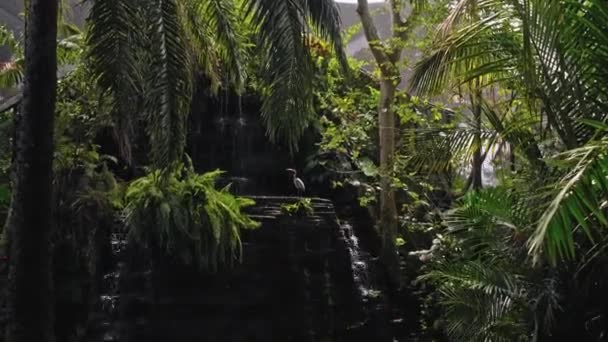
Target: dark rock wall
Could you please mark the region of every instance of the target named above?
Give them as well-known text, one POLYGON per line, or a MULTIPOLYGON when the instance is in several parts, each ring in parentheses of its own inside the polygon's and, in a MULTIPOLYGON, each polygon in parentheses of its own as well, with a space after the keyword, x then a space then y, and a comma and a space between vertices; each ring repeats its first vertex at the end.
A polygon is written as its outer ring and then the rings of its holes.
POLYGON ((310 153, 309 148, 315 146, 314 131, 310 129, 302 139, 299 152, 291 154, 286 146, 280 142, 270 143, 260 113, 261 102, 257 95, 245 95, 241 97, 231 92, 222 92, 217 96, 212 96, 203 90, 197 93, 194 99, 190 117, 187 153, 191 156, 197 172, 203 172, 219 169, 226 171, 224 183, 232 183, 233 191, 239 194, 250 195, 272 194, 279 195, 295 195, 296 192, 285 169, 296 168, 308 186, 308 180, 302 175, 306 156, 310 153))
MULTIPOLYGON (((351 261, 344 237, 330 201, 321 199, 313 199, 314 216, 291 216, 282 214, 281 204, 294 202, 296 198, 256 197, 257 205, 249 209, 249 214, 262 222, 262 228, 243 234, 243 262, 233 270, 216 274, 202 274, 195 270, 169 263, 162 263, 150 270, 150 253, 134 246, 116 249, 117 270, 106 276, 106 291, 90 326, 89 341, 153 342, 158 341, 198 342, 203 341, 221 342, 290 341, 360 341, 350 329, 360 327, 365 315, 353 281, 351 261)), ((126 246, 117 239, 115 246, 126 246)))

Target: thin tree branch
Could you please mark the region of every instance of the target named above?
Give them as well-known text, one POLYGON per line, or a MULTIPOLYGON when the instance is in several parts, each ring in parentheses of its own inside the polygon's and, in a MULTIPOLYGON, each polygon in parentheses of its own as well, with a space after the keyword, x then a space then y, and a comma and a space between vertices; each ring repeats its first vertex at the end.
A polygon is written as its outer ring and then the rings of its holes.
POLYGON ((372 53, 383 75, 389 75, 392 73, 392 69, 390 65, 391 61, 385 51, 385 47, 379 35, 370 12, 368 2, 367 0, 358 0, 357 12, 360 18, 362 24, 363 30, 369 44, 372 53))
POLYGON ((412 4, 412 10, 407 19, 402 18, 401 11, 403 7, 402 0, 390 0, 390 3, 392 15, 393 35, 398 41, 397 43, 402 45, 393 46, 392 46, 388 58, 394 64, 400 60, 403 49, 402 44, 407 40, 412 32, 415 25, 413 24, 414 20, 419 14, 419 7, 412 4))

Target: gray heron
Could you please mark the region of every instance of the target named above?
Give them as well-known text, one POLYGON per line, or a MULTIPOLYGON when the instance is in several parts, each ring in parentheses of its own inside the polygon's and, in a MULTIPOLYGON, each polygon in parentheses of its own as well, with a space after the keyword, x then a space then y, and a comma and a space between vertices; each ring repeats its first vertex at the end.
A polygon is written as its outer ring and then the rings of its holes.
POLYGON ((298 195, 300 195, 304 193, 305 189, 305 185, 304 183, 301 179, 297 177, 297 171, 294 169, 289 168, 285 170, 289 173, 289 174, 294 186, 295 186, 298 195))

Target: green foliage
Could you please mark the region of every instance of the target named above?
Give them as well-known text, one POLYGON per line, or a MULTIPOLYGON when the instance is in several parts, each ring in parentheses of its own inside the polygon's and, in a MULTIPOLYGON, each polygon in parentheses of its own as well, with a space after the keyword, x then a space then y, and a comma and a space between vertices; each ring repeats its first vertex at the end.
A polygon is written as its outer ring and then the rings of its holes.
MULTIPOLYGON (((339 63, 329 55, 318 57, 318 67, 321 75, 318 80, 317 99, 322 115, 319 121, 319 126, 322 136, 314 162, 309 167, 319 166, 328 172, 333 173, 333 187, 340 187, 348 185, 358 188, 359 203, 365 207, 374 207, 380 187, 380 176, 377 164, 378 147, 377 108, 380 94, 373 79, 364 72, 355 73, 348 79, 339 73, 339 63)), ((434 189, 433 183, 438 184, 417 172, 416 159, 421 146, 412 139, 418 134, 422 135, 425 130, 432 131, 431 127, 444 125, 440 122, 442 116, 439 108, 419 98, 410 96, 403 91, 399 90, 393 107, 399 120, 399 130, 394 167, 391 175, 392 185, 400 194, 401 201, 407 203, 403 207, 403 214, 424 206, 428 208, 432 202, 427 196, 434 189)), ((350 60, 349 65, 362 67, 364 62, 350 60)), ((411 216, 401 215, 409 221, 411 216)), ((434 155, 427 152, 426 157, 434 155)))
POLYGON ((516 90, 522 90, 521 94, 534 111, 547 118, 564 144, 570 148, 580 146, 592 136, 593 131, 576 119, 587 118, 601 121, 606 118, 605 80, 601 72, 596 72, 607 58, 606 51, 595 48, 607 43, 605 34, 607 19, 606 3, 601 1, 559 1, 549 2, 540 0, 512 1, 469 1, 461 0, 444 23, 434 51, 418 65, 413 80, 414 87, 430 93, 442 89, 447 85, 461 85, 474 81, 486 87, 499 83, 516 90))
POLYGON ((184 38, 184 28, 182 24, 178 2, 173 0, 151 0, 142 2, 124 1, 94 1, 89 18, 90 25, 87 40, 90 47, 89 55, 93 73, 101 89, 112 93, 114 116, 118 130, 117 134, 123 157, 128 161, 132 161, 132 143, 130 137, 139 118, 133 115, 139 112, 145 112, 145 127, 152 147, 150 154, 153 163, 158 167, 167 166, 182 156, 186 133, 185 128, 192 90, 192 76, 190 59, 184 38))
POLYGON ((241 254, 240 230, 254 228, 259 225, 240 210, 255 203, 252 200, 233 196, 227 189, 216 190, 213 185, 221 172, 217 171, 200 175, 195 173, 191 166, 179 164, 172 168, 164 171, 157 170, 130 183, 126 191, 124 215, 130 237, 143 244, 161 249, 169 255, 179 257, 183 262, 196 264, 202 268, 214 271, 223 266, 232 266, 235 260, 240 260, 241 254))
POLYGON ((133 162, 131 137, 141 118, 142 113, 151 148, 150 155, 153 164, 160 168, 169 166, 181 157, 185 142, 186 131, 185 127, 194 83, 202 72, 210 80, 215 91, 221 82, 226 88, 233 85, 239 90, 246 75, 244 65, 252 58, 260 70, 264 100, 262 111, 270 140, 284 140, 292 151, 313 116, 313 61, 310 55, 308 38, 312 30, 321 38, 334 42, 334 48, 344 62, 341 44, 339 15, 335 4, 329 0, 279 2, 266 0, 197 0, 184 2, 176 0, 106 1, 94 1, 89 18, 89 31, 86 39, 90 49, 88 54, 95 77, 103 90, 111 93, 114 100, 113 109, 122 156, 129 162, 133 162))
POLYGON ((281 211, 289 215, 295 215, 310 216, 314 215, 314 209, 312 206, 312 200, 309 198, 299 198, 296 202, 288 204, 289 203, 285 203, 281 205, 281 211))
MULTIPOLYGON (((12 88, 17 86, 21 83, 23 79, 25 63, 24 56, 24 51, 21 41, 5 26, 0 24, 0 46, 6 47, 11 55, 11 59, 5 62, 0 63, 0 88, 12 88)), ((82 34, 75 28, 67 31, 65 36, 58 39, 57 47, 58 65, 67 65, 77 63, 83 50, 82 34)))
POLYGON ((538 258, 544 252, 554 265, 558 259, 574 259, 576 246, 575 234, 582 231, 594 244, 599 229, 608 227, 608 217, 606 213, 608 197, 608 139, 605 135, 608 131, 606 125, 600 131, 602 138, 590 141, 582 147, 568 150, 553 157, 552 160, 564 174, 558 181, 547 186, 542 194, 543 198, 550 201, 540 218, 538 226, 530 242, 530 252, 538 258))
POLYGON ((436 300, 441 308, 440 321, 445 332, 452 339, 458 341, 524 341, 535 340, 552 327, 552 319, 558 307, 558 294, 554 280, 546 270, 539 269, 533 270, 527 257, 525 244, 526 236, 532 226, 533 210, 527 207, 525 200, 521 195, 506 188, 495 188, 467 194, 445 218, 448 228, 439 237, 437 246, 421 253, 421 260, 427 261, 419 281, 427 282, 435 287, 436 300))
POLYGON ((346 58, 342 48, 342 42, 338 9, 333 1, 325 0, 303 1, 302 0, 277 2, 272 0, 253 0, 246 2, 247 14, 257 30, 260 43, 256 53, 260 53, 264 62, 261 72, 265 86, 263 92, 265 98, 262 108, 262 115, 266 123, 268 135, 272 141, 284 140, 292 152, 297 148, 297 141, 314 117, 314 99, 313 92, 315 69, 310 47, 316 39, 310 39, 312 31, 319 37, 333 42, 335 54, 342 67, 346 70, 346 58))
POLYGON ((577 245, 576 236, 582 232, 593 243, 600 227, 606 227, 605 203, 606 199, 605 130, 596 131, 607 118, 606 79, 601 71, 608 58, 605 50, 596 48, 607 43, 606 37, 608 5, 601 1, 479 1, 462 0, 457 3, 440 28, 434 48, 426 58, 417 65, 413 79, 414 88, 427 93, 434 93, 443 89, 475 85, 483 89, 482 111, 494 132, 489 134, 498 142, 507 143, 530 163, 521 169, 542 175, 541 191, 528 197, 540 212, 533 215, 539 219, 536 231, 530 243, 530 252, 537 261, 545 255, 554 265, 558 259, 574 259, 577 245), (498 95, 508 99, 501 110, 488 105, 488 98, 498 95), (541 140, 560 140, 557 145, 547 149, 541 140))
POLYGON ((21 82, 23 75, 24 60, 23 57, 23 48, 11 31, 3 25, 0 25, 0 46, 4 46, 8 49, 12 56, 11 61, 0 63, 0 88, 8 88, 13 87, 21 82))

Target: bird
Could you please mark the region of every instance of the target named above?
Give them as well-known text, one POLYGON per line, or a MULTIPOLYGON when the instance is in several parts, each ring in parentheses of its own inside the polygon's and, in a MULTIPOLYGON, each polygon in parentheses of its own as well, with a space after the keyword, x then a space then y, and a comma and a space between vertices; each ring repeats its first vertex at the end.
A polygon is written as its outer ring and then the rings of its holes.
POLYGON ((297 176, 297 171, 294 169, 289 168, 285 170, 289 173, 292 180, 294 186, 295 186, 298 196, 305 192, 305 185, 303 181, 299 178, 297 176))

